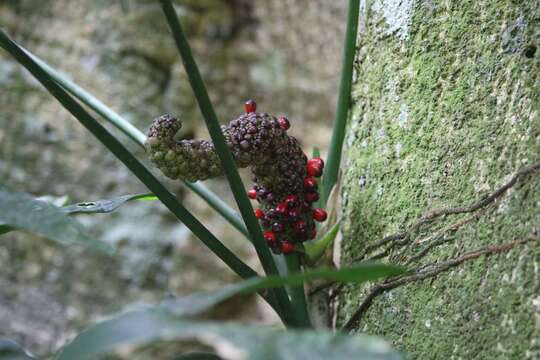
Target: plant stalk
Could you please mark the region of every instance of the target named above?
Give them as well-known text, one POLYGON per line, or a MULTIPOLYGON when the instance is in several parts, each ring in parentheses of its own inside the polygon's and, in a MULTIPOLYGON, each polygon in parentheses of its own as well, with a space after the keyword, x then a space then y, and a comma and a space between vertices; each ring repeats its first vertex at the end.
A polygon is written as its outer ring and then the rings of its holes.
POLYGON ((323 187, 320 201, 320 205, 324 207, 328 199, 330 193, 337 180, 339 171, 343 145, 351 96, 351 89, 354 59, 358 25, 359 11, 359 0, 349 0, 348 7, 348 14, 343 56, 340 84, 337 105, 335 122, 333 127, 332 136, 326 163, 323 180, 323 187))
MULTIPOLYGON (((297 286, 292 286, 288 287, 289 293, 294 314, 297 318, 298 323, 302 324, 303 327, 312 327, 311 321, 309 316, 306 298, 305 293, 304 284, 302 281, 302 284, 297 286)), ((288 274, 301 273, 300 254, 296 253, 292 253, 290 254, 284 255, 287 266, 288 274)))

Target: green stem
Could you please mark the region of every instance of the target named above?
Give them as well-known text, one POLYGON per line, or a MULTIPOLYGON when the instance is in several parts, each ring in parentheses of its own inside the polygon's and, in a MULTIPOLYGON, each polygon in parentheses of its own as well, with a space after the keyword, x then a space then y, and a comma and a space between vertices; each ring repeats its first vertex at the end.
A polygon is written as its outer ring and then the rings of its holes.
POLYGON ((323 186, 320 203, 324 207, 331 191, 337 180, 340 163, 343 144, 351 95, 351 88, 357 33, 359 13, 359 0, 349 0, 348 7, 348 15, 342 65, 339 93, 338 97, 336 114, 329 151, 326 163, 323 180, 323 186))
MULTIPOLYGON (((146 137, 142 132, 98 99, 76 84, 61 73, 50 66, 29 51, 23 48, 26 54, 30 57, 52 78, 67 91, 78 99, 121 131, 137 144, 143 148, 145 143, 146 137)), ((233 226, 244 235, 249 238, 247 230, 236 211, 231 208, 214 193, 201 183, 192 183, 184 181, 184 184, 199 196, 211 207, 221 215, 233 226)))
MULTIPOLYGON (((279 275, 278 271, 267 246, 247 195, 232 155, 227 145, 198 68, 192 55, 191 49, 184 33, 173 6, 170 0, 160 0, 166 18, 180 54, 191 86, 206 124, 222 166, 225 172, 241 214, 250 235, 253 244, 266 274, 271 275, 279 275)), ((273 290, 284 314, 291 314, 290 302, 284 288, 277 288, 273 290)))
MULTIPOLYGON (((305 327, 312 327, 308 311, 306 299, 305 294, 304 284, 302 281, 302 284, 298 286, 293 286, 289 287, 289 293, 294 314, 297 318, 298 323, 305 327)), ((300 273, 301 271, 300 258, 300 254, 296 253, 291 253, 293 254, 284 255, 287 266, 288 272, 289 274, 300 273)))
MULTIPOLYGON (((236 273, 245 280, 259 275, 241 260, 225 246, 177 200, 175 196, 171 193, 147 170, 145 166, 141 163, 106 129, 96 120, 74 99, 61 87, 35 62, 15 43, 0 29, 0 45, 7 51, 37 79, 48 91, 104 145, 154 194, 158 197, 161 202, 201 240, 205 245, 236 273)), ((271 306, 279 312, 279 307, 272 296, 265 298, 271 306)))

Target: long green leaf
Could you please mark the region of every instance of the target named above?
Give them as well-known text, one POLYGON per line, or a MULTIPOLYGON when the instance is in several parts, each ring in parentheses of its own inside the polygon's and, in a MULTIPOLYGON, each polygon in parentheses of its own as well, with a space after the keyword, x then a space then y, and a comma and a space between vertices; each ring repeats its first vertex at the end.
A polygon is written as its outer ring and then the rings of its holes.
MULTIPOLYGON (((166 18, 183 61, 186 72, 200 109, 228 180, 239 209, 264 270, 269 275, 279 275, 278 271, 254 213, 232 155, 227 145, 215 112, 192 54, 191 49, 184 33, 173 6, 170 0, 160 0, 166 18)), ((274 291, 282 311, 291 315, 290 303, 285 290, 279 288, 274 291)), ((291 320, 294 316, 286 316, 291 320)))
POLYGON ((385 277, 398 275, 403 272, 402 268, 390 265, 371 263, 363 263, 340 269, 322 268, 316 270, 303 272, 296 272, 286 276, 279 276, 259 277, 246 280, 239 283, 229 285, 215 291, 191 294, 191 295, 164 301, 160 306, 166 309, 177 316, 188 317, 198 315, 208 310, 226 300, 238 295, 244 295, 254 293, 266 289, 284 286, 302 286, 304 281, 323 280, 338 282, 353 282, 359 284, 368 281, 372 281, 385 277))
POLYGON ((75 214, 108 213, 113 212, 127 202, 135 200, 157 200, 159 199, 149 192, 145 194, 137 194, 125 195, 110 199, 106 199, 93 201, 80 202, 75 204, 65 206, 59 209, 68 214, 75 214))
MULTIPOLYGON (((174 195, 167 190, 145 167, 112 135, 87 112, 68 94, 36 63, 15 43, 0 29, 0 45, 7 51, 22 65, 31 72, 38 81, 76 118, 132 172, 151 192, 155 194, 166 207, 196 235, 209 249, 242 278, 250 278, 258 274, 248 266, 226 247, 176 199, 174 195)), ((275 308, 277 304, 270 298, 266 299, 275 308)))
POLYGON ((101 251, 110 254, 114 253, 114 249, 109 244, 92 238, 85 234, 81 225, 73 219, 68 216, 59 208, 49 203, 37 200, 26 194, 12 191, 4 187, 0 186, 0 233, 5 233, 11 230, 22 230, 43 236, 51 240, 64 244, 70 245, 75 244, 84 246, 91 249, 101 251))
POLYGON ((332 188, 337 181, 341 158, 343 144, 351 95, 351 87, 357 35, 359 12, 359 6, 360 0, 349 0, 348 7, 348 15, 344 48, 339 92, 337 105, 336 116, 333 128, 331 141, 325 167, 320 204, 324 207, 332 188))
MULTIPOLYGON (((27 55, 33 59, 46 73, 67 91, 74 96, 125 134, 137 144, 144 148, 144 144, 146 137, 143 133, 98 99, 66 77, 66 76, 54 69, 29 51, 23 48, 27 55)), ((223 200, 201 183, 191 183, 184 181, 185 185, 199 196, 232 225, 245 236, 249 237, 247 230, 236 212, 226 204, 223 200)))
POLYGON ((195 340, 213 348, 218 355, 227 359, 282 360, 300 359, 321 360, 394 360, 401 359, 398 353, 391 349, 389 344, 380 339, 356 334, 352 335, 336 334, 326 331, 285 331, 257 326, 245 326, 234 324, 222 324, 211 322, 199 322, 176 317, 161 309, 150 308, 142 310, 126 313, 98 324, 81 333, 69 344, 65 347, 59 356, 59 360, 79 360, 94 359, 121 346, 135 346, 161 340, 195 340))

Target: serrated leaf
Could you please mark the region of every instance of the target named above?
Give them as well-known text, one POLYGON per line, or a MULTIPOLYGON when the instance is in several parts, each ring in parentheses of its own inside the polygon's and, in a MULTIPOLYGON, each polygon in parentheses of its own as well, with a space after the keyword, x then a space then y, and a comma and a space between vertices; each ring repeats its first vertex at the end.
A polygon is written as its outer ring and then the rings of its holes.
POLYGON ((35 358, 33 357, 21 347, 13 340, 0 338, 0 360, 34 360, 35 358))
POLYGON ((306 255, 309 261, 313 263, 319 260, 324 254, 327 248, 332 244, 338 233, 340 225, 340 221, 337 221, 332 227, 323 237, 314 241, 304 243, 304 247, 306 255))
POLYGON ((63 244, 78 244, 92 249, 110 253, 114 251, 110 245, 104 242, 91 238, 85 234, 80 224, 69 217, 59 208, 51 204, 41 201, 36 200, 27 194, 15 192, 0 186, 0 231, 11 230, 22 230, 31 232, 45 237, 51 240, 59 242, 63 244))
POLYGON ((356 334, 352 335, 334 334, 330 332, 302 331, 291 330, 285 331, 257 326, 244 326, 230 323, 222 324, 211 322, 200 322, 183 319, 170 314, 162 308, 149 308, 126 313, 100 323, 79 334, 72 342, 65 347, 59 357, 60 360, 83 359, 94 359, 99 355, 112 351, 120 346, 134 346, 160 340, 194 340, 211 347, 221 357, 228 359, 278 360, 282 359, 339 360, 396 360, 401 358, 386 342, 380 339, 356 334))
POLYGON ((76 204, 68 205, 61 208, 62 211, 68 214, 78 214, 83 213, 87 214, 96 213, 109 213, 114 211, 127 202, 134 200, 157 200, 157 197, 150 193, 144 194, 135 194, 125 195, 118 197, 110 199, 105 199, 93 201, 84 202, 80 202, 76 204))

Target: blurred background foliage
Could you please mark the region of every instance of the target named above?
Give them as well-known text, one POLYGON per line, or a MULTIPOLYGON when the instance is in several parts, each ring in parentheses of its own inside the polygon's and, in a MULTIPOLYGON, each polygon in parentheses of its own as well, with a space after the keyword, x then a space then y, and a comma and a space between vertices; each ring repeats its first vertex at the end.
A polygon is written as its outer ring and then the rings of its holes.
MULTIPOLYGON (((24 233, 11 233, 2 237, 0 245, 0 336, 13 338, 39 355, 54 351, 88 323, 136 301, 154 301, 170 294, 184 294, 199 290, 213 289, 224 283, 235 281, 235 276, 157 202, 132 203, 111 215, 77 216, 91 234, 114 245, 119 251, 119 256, 112 258, 73 247, 63 247, 24 233)), ((241 113, 243 101, 255 98, 261 111, 287 115, 292 123, 291 133, 300 139, 307 153, 316 145, 324 151, 328 144, 336 102, 346 10, 346 0, 177 0, 176 5, 220 120, 226 123, 241 113)), ((0 2, 0 24, 14 39, 93 94, 145 132, 154 117, 166 113, 179 115, 185 123, 180 136, 187 138, 208 136, 157 0, 143 0, 5 0, 0 2)), ((67 197, 69 203, 107 198, 146 191, 141 184, 18 65, 4 52, 0 52, 0 184, 38 196, 67 197)), ((213 232, 251 265, 256 266, 253 250, 236 231, 179 183, 168 181, 169 186, 213 232)), ((215 318, 231 318, 274 323, 272 315, 251 296, 224 304, 221 313, 211 314, 215 318)), ((208 186, 233 206, 232 198, 224 178, 207 181, 208 186)), ((115 131, 142 160, 145 153, 115 131)), ((249 175, 244 171, 244 183, 249 185, 249 175)))

